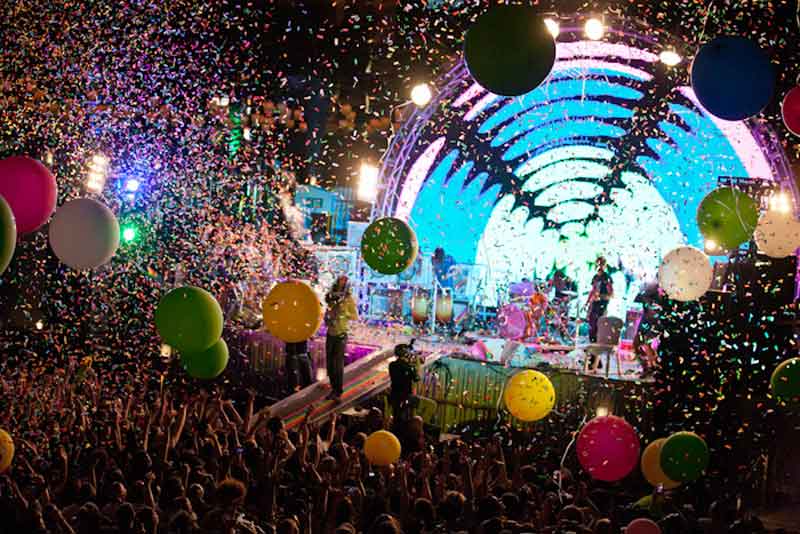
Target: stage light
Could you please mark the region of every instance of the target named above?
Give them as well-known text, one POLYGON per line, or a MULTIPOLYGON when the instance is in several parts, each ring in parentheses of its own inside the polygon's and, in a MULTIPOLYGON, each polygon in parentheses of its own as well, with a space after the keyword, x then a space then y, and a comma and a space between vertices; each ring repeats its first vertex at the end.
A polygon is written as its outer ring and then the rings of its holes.
POLYGON ((551 18, 547 18, 543 20, 547 28, 548 32, 552 35, 554 39, 558 37, 560 33, 560 26, 559 22, 551 18))
POLYGON ((128 179, 125 183, 125 190, 129 192, 135 192, 139 190, 140 184, 139 180, 138 180, 134 178, 130 178, 132 179, 128 179))
POLYGON ((122 238, 125 243, 130 243, 136 240, 138 236, 138 228, 134 225, 130 224, 123 227, 122 232, 122 238))
POLYGON ((357 195, 359 200, 365 201, 370 203, 375 201, 377 197, 377 193, 379 169, 376 166, 369 163, 362 163, 361 168, 357 195))
POLYGON ((105 185, 108 172, 109 158, 102 154, 99 153, 92 156, 88 168, 86 187, 88 190, 94 193, 101 193, 105 185))
POLYGON ((166 344, 162 344, 160 347, 160 353, 161 357, 166 359, 170 358, 172 354, 172 350, 171 346, 166 344))
POLYGON ((792 205, 791 200, 788 194, 784 191, 780 191, 775 193, 770 197, 769 204, 770 210, 774 210, 786 214, 790 213, 792 210, 792 205))
POLYGON ((601 20, 595 18, 591 18, 586 21, 584 28, 584 31, 587 37, 592 40, 599 40, 603 38, 605 31, 604 25, 601 20))
POLYGON ((708 239, 704 241, 704 246, 706 253, 717 253, 721 252, 721 248, 719 246, 714 240, 708 239))
POLYGON ((411 92, 411 99, 414 104, 419 107, 423 107, 429 103, 432 97, 432 92, 430 86, 425 83, 414 86, 411 92))
POLYGON ((39 320, 35 323, 36 330, 41 330, 44 328, 44 324, 43 321, 39 320))
POLYGON ((596 416, 599 417, 604 417, 608 415, 609 411, 608 407, 601 405, 596 407, 596 416))
POLYGON ((672 49, 668 49, 662 51, 659 55, 660 61, 667 66, 672 67, 677 66, 682 60, 681 56, 677 52, 672 49))

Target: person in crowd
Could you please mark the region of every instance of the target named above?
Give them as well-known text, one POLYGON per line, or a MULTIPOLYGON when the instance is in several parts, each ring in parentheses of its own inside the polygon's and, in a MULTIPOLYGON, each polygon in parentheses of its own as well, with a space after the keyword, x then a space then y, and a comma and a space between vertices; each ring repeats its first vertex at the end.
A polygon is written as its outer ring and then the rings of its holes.
POLYGON ((391 383, 389 399, 391 403, 394 422, 396 428, 403 428, 413 415, 414 409, 414 400, 413 390, 415 383, 419 381, 418 362, 413 351, 413 348, 405 344, 400 344, 395 349, 396 360, 389 364, 389 372, 391 383))
POLYGON ((350 288, 349 280, 346 275, 341 275, 336 280, 325 298, 327 308, 325 316, 325 322, 327 330, 326 341, 326 360, 328 375, 332 391, 328 396, 338 402, 343 392, 344 368, 344 362, 350 322, 359 319, 356 303, 350 288))

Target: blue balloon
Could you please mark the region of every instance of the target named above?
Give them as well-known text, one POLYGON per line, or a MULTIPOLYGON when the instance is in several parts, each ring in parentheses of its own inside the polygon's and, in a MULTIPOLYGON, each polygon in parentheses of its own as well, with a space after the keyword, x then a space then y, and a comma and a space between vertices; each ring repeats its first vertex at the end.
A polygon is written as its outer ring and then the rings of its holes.
POLYGON ((773 96, 775 85, 775 74, 768 56, 757 44, 746 38, 729 36, 723 36, 716 38, 702 46, 697 53, 691 67, 691 85, 698 99, 704 108, 715 116, 725 120, 742 120, 757 114, 763 110, 773 96))

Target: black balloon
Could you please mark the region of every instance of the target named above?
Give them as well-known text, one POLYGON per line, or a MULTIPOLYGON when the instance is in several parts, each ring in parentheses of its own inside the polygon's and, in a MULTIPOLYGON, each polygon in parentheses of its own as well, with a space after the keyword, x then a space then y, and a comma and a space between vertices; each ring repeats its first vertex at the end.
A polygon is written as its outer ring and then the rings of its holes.
POLYGON ((548 76, 555 62, 556 52, 555 42, 542 19, 533 8, 525 6, 496 6, 480 16, 466 34, 464 46, 464 55, 468 70, 474 79, 483 87, 493 93, 504 96, 519 96, 527 93, 539 86, 548 76))

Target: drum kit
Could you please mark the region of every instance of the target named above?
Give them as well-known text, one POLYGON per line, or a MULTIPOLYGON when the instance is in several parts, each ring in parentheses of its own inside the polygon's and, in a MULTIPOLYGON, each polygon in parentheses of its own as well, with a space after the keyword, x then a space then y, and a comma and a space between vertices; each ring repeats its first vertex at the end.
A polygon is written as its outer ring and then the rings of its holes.
POLYGON ((505 339, 519 340, 532 338, 547 339, 559 338, 565 344, 575 340, 580 321, 580 310, 577 301, 578 292, 571 290, 556 290, 546 282, 537 283, 525 280, 525 281, 511 285, 509 289, 509 302, 499 307, 497 316, 498 334, 505 339))
MULTIPOLYGON (((413 293, 411 303, 411 309, 412 321, 417 325, 421 325, 430 320, 431 306, 432 299, 430 290, 422 288, 416 288, 413 293)), ((439 288, 437 292, 435 306, 433 306, 436 322, 439 324, 447 324, 451 322, 453 318, 453 294, 451 288, 439 288)))

